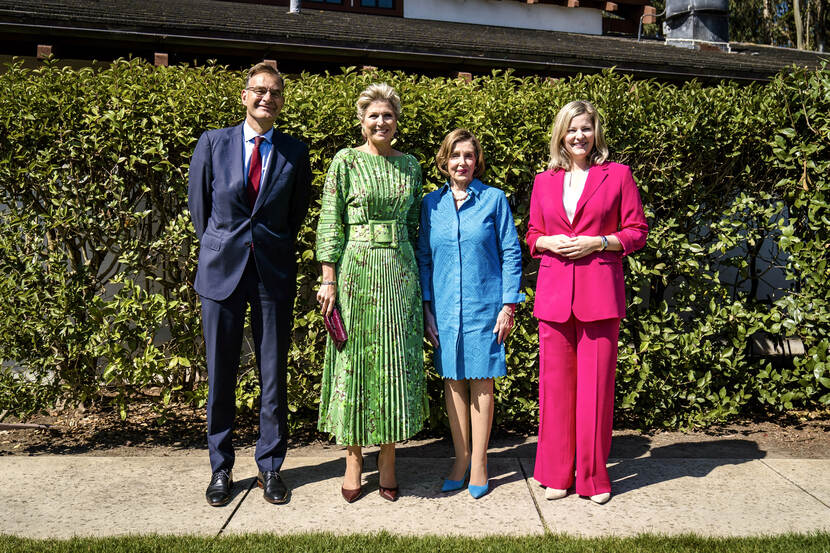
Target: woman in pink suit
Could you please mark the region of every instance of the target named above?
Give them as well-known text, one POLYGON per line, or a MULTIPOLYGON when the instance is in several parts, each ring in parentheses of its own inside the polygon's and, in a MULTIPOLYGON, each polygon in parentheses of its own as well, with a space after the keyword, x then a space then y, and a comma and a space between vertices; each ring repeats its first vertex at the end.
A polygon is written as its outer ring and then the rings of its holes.
POLYGON ((648 229, 636 183, 628 166, 607 161, 608 153, 597 111, 588 101, 573 101, 560 110, 555 120, 550 144, 551 158, 548 170, 536 176, 531 197, 530 220, 526 238, 532 257, 541 258, 533 313, 539 320, 540 364, 539 388, 540 420, 534 478, 546 487, 546 499, 560 499, 574 483, 576 493, 601 504, 609 500, 611 489, 606 464, 610 450, 618 335, 621 318, 626 315, 622 257, 644 247, 648 229))

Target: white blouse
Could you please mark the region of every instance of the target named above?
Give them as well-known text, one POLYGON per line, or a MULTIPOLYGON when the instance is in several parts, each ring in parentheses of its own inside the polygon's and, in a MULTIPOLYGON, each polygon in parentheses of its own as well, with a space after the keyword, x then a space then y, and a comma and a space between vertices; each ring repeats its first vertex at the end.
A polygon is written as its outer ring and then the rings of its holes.
POLYGON ((568 171, 565 175, 563 190, 563 200, 564 208, 570 222, 572 223, 578 202, 584 188, 588 173, 587 171, 582 172, 578 172, 574 180, 573 172, 568 171))

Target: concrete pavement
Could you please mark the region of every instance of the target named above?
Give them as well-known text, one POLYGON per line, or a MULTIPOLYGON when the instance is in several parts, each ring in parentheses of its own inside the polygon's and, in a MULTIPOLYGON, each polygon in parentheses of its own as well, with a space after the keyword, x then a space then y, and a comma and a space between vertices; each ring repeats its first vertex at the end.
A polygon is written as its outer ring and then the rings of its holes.
POLYGON ((307 447, 290 450, 281 474, 293 492, 288 505, 276 506, 265 503, 255 482, 256 469, 251 449, 238 450, 233 501, 223 508, 208 507, 203 496, 210 475, 206 451, 197 450, 174 456, 113 457, 78 455, 0 456, 0 532, 29 537, 103 536, 142 533, 214 535, 253 532, 293 533, 315 531, 342 533, 388 531, 395 534, 486 535, 533 535, 548 532, 587 536, 630 535, 645 532, 665 534, 694 533, 715 536, 742 536, 830 530, 830 459, 798 459, 770 456, 749 442, 733 439, 730 444, 685 444, 660 448, 616 447, 608 466, 614 491, 611 501, 602 507, 575 495, 556 501, 545 501, 544 490, 532 479, 535 445, 530 441, 493 446, 490 456, 491 493, 476 502, 465 490, 441 495, 440 483, 450 464, 447 445, 409 442, 398 449, 398 474, 401 496, 397 503, 386 502, 377 493, 376 449, 368 449, 364 469, 364 496, 353 504, 346 504, 339 492, 344 464, 341 447, 307 447))

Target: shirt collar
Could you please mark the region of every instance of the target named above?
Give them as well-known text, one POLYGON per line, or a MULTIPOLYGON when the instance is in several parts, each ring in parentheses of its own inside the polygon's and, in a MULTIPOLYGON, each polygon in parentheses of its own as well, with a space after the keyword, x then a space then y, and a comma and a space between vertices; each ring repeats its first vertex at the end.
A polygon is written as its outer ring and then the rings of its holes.
MULTIPOLYGON (((256 137, 260 135, 245 121, 243 125, 243 131, 244 141, 247 142, 252 140, 256 137)), ((267 142, 271 144, 274 130, 273 126, 272 128, 262 135, 267 142)))
MULTIPOLYGON (((484 185, 478 178, 474 178, 468 186, 467 189, 468 194, 472 197, 476 196, 482 189, 484 185)), ((442 195, 450 190, 450 184, 447 180, 440 190, 442 195)))

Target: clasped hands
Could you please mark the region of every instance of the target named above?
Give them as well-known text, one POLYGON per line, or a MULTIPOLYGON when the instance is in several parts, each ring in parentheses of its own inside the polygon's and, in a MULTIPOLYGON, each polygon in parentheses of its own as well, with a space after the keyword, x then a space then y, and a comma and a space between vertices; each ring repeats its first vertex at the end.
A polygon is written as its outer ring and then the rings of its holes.
POLYGON ((538 249, 543 249, 562 256, 568 259, 575 260, 602 249, 602 239, 597 236, 589 236, 583 235, 572 237, 562 234, 546 236, 539 237, 536 243, 538 249))

